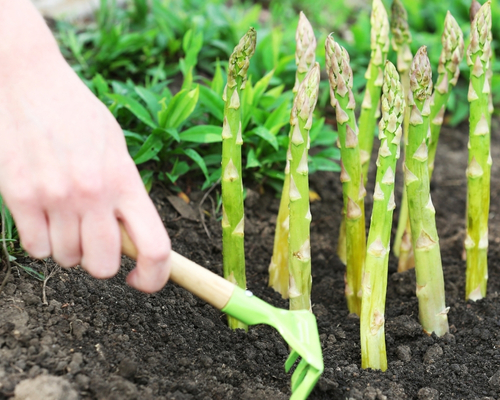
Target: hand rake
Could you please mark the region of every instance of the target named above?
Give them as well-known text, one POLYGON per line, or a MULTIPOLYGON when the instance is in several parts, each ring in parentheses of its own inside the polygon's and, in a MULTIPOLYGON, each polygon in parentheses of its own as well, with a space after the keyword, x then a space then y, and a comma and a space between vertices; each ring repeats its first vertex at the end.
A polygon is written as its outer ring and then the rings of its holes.
MULTIPOLYGON (((291 400, 302 400, 306 399, 314 387, 323 371, 323 360, 316 320, 313 314, 307 310, 291 311, 276 308, 253 295, 250 291, 241 289, 228 281, 191 261, 177 253, 171 252, 171 280, 212 305, 218 309, 240 320, 248 325, 267 324, 277 329, 292 350, 285 364, 286 373, 290 370, 298 358, 302 357, 291 377, 291 400)), ((122 252, 135 259, 138 251, 122 227, 122 252)))

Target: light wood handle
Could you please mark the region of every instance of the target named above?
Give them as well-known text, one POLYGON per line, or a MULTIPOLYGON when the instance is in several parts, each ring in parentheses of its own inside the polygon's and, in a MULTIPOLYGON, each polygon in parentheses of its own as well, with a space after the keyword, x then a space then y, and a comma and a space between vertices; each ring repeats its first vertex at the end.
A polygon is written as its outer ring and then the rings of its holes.
MULTIPOLYGON (((170 258, 170 262, 171 270, 170 279, 174 282, 215 307, 220 310, 225 307, 232 295, 235 287, 232 283, 203 267, 177 253, 172 250, 170 258)), ((122 224, 120 224, 122 239, 122 253, 134 259, 137 259, 137 250, 135 246, 122 224)))

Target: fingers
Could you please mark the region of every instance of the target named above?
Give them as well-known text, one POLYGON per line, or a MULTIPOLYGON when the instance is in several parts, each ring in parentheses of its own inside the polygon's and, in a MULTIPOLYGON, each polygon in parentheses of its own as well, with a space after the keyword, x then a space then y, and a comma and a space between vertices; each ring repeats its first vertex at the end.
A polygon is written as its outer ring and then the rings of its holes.
POLYGON ((63 211, 59 210, 58 211, 49 213, 49 232, 53 259, 60 265, 66 268, 74 266, 80 263, 82 252, 81 254, 80 237, 80 223, 78 215, 67 210, 63 211))
POLYGON ((127 276, 127 283, 131 286, 143 292, 152 293, 161 290, 166 283, 170 274, 169 255, 170 257, 170 240, 153 204, 147 195, 145 191, 140 191, 136 198, 129 199, 120 209, 119 214, 121 219, 130 237, 134 243, 138 252, 136 268, 127 276))
POLYGON ((112 277, 117 273, 120 267, 121 254, 120 249, 120 234, 117 218, 110 212, 101 214, 95 213, 90 213, 83 216, 81 223, 81 242, 83 255, 81 262, 82 267, 90 274, 95 277, 100 279, 104 279, 112 277))
POLYGON ((22 247, 26 250, 31 257, 41 259, 49 257, 51 253, 50 239, 49 236, 47 219, 45 213, 42 209, 31 204, 26 204, 21 200, 7 204, 16 223, 20 238, 22 247))

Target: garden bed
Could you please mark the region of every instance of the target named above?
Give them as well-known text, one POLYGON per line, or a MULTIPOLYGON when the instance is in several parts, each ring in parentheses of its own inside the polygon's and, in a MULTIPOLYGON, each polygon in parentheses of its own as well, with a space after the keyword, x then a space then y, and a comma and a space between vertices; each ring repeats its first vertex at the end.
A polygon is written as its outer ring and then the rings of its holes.
MULTIPOLYGON (((42 386, 60 390, 60 397, 50 397, 31 381, 29 387, 36 399, 174 399, 178 400, 199 399, 288 399, 290 375, 285 373, 283 365, 288 353, 287 346, 278 333, 268 326, 253 326, 248 333, 230 331, 222 314, 177 286, 169 283, 159 294, 145 295, 125 286, 125 274, 133 268, 133 263, 124 258, 122 270, 117 277, 106 281, 94 280, 79 268, 57 273, 48 282, 46 292, 49 305, 42 305, 42 283, 22 272, 14 272, 0 299, 0 400, 11 398, 18 382, 41 375, 60 376, 63 380, 46 381, 42 386)), ((396 259, 390 259, 386 319, 388 369, 385 373, 360 369, 359 318, 348 315, 343 294, 344 268, 335 254, 342 198, 338 173, 317 173, 311 176, 311 187, 322 199, 311 204, 313 219, 311 227, 313 282, 312 299, 322 341, 325 371, 310 399, 497 399, 500 395, 500 301, 498 297, 500 286, 499 164, 498 123, 496 119, 492 128, 493 160, 490 223, 489 275, 488 298, 475 303, 464 301, 465 263, 461 258, 464 229, 468 127, 466 123, 457 129, 443 127, 433 180, 432 191, 441 246, 449 311, 450 333, 441 338, 425 335, 419 325, 414 272, 396 273, 396 259)), ((288 303, 267 287, 267 269, 271 255, 275 223, 279 202, 272 192, 261 193, 255 188, 248 191, 246 202, 246 247, 248 286, 254 293, 277 306, 286 308, 288 303)), ((153 189, 152 196, 171 236, 174 249, 220 275, 222 266, 220 221, 205 216, 209 238, 201 221, 182 217, 167 199, 168 192, 159 186, 153 189)), ((191 215, 199 219, 199 204, 205 194, 191 190, 191 215)), ((212 202, 206 197, 202 207, 212 214, 212 202)), ((368 187, 367 210, 371 210, 371 194, 374 188, 368 187)), ((179 185, 189 192, 189 184, 185 181, 179 185)), ((33 261, 25 258, 21 263, 28 264, 33 261)))

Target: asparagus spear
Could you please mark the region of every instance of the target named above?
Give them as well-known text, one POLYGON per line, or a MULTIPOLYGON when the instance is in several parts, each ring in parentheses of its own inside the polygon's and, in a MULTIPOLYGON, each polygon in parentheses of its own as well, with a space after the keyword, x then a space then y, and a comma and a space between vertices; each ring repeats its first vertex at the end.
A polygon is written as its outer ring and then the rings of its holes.
POLYGON ((366 247, 364 201, 366 193, 363 182, 361 167, 360 150, 358 140, 358 131, 354 114, 355 102, 352 90, 353 77, 351 68, 349 64, 349 56, 346 50, 337 43, 330 34, 326 40, 326 66, 330 84, 331 94, 331 105, 335 107, 341 157, 341 173, 340 177, 343 187, 344 210, 346 223, 346 252, 347 258, 345 283, 346 281, 345 292, 349 311, 359 315, 361 310, 361 277, 363 269, 366 247))
POLYGON ((371 57, 369 65, 365 75, 367 82, 364 98, 359 119, 359 142, 363 176, 365 185, 366 185, 370 159, 373 146, 373 141, 378 108, 383 80, 383 69, 389 48, 389 23, 387 14, 384 6, 381 0, 373 0, 371 18, 371 57))
MULTIPOLYGON (((400 0, 393 0, 391 8, 391 18, 392 44, 393 49, 397 52, 397 67, 400 74, 405 101, 410 90, 409 75, 409 69, 413 58, 411 53, 410 46, 412 39, 407 20, 407 12, 400 0)), ((406 197, 406 193, 404 190, 400 210, 398 224, 393 251, 396 256, 400 258, 400 264, 397 270, 403 270, 413 266, 413 260, 411 244, 411 235, 408 220, 408 206, 406 197)), ((403 133, 406 143, 407 139, 409 122, 409 109, 407 108, 405 115, 403 127, 403 133)))
MULTIPOLYGON (((481 5, 478 1, 474 0, 471 2, 470 13, 470 20, 472 25, 475 16, 481 7, 481 5)), ((494 53, 490 47, 490 58, 489 67, 487 71, 487 76, 489 83, 491 88, 493 73, 492 69, 494 53)), ((490 114, 488 119, 491 127, 491 115, 494 110, 492 94, 491 90, 488 96, 488 109, 490 114)), ((489 39, 491 43, 492 40, 492 35, 490 30, 489 39)))
MULTIPOLYGON (((285 177, 277 220, 272 260, 269 266, 269 285, 282 295, 283 298, 288 298, 289 280, 288 238, 289 232, 289 204, 290 172, 289 157, 287 157, 287 165, 285 171, 285 177)), ((296 32, 296 52, 295 56, 297 68, 294 93, 297 93, 299 86, 312 66, 315 59, 316 41, 312 27, 305 15, 301 11, 296 32)), ((288 155, 290 154, 291 138, 290 134, 288 155)), ((289 131, 292 135, 293 130, 289 131)))
POLYGON ((488 239, 488 221, 490 197, 490 174, 492 161, 490 151, 490 129, 488 103, 488 96, 491 91, 487 73, 489 67, 491 47, 491 11, 489 0, 478 11, 472 23, 470 44, 467 50, 467 62, 470 68, 470 83, 468 97, 470 104, 470 115, 469 120, 470 128, 469 151, 467 174, 468 181, 467 214, 467 234, 465 245, 467 258, 466 279, 466 299, 477 300, 483 298, 486 294, 488 271, 487 261, 488 239))
POLYGON ((477 13, 481 7, 481 4, 476 0, 472 0, 469 12, 470 19, 471 25, 472 25, 474 18, 477 13))
POLYGON ((434 169, 434 162, 441 126, 443 122, 443 118, 451 90, 457 83, 460 72, 459 65, 462 60, 464 52, 464 44, 462 31, 454 18, 448 10, 445 20, 445 25, 442 37, 442 52, 439 60, 438 71, 439 74, 434 91, 431 106, 430 122, 431 136, 429 142, 429 156, 428 163, 430 178, 434 169))
POLYGON ((397 160, 400 154, 400 144, 402 133, 402 125, 405 105, 399 76, 393 64, 387 61, 385 68, 383 83, 382 110, 382 118, 379 124, 379 137, 381 144, 378 153, 376 183, 374 195, 374 202, 367 245, 367 250, 362 285, 363 292, 360 324, 362 363, 363 368, 379 369, 383 371, 387 370, 387 360, 385 342, 384 320, 390 239, 393 215, 393 211, 395 207, 394 196, 394 179, 397 160))
POLYGON ((311 217, 309 199, 308 166, 309 131, 312 125, 312 119, 318 96, 320 76, 320 64, 316 63, 307 74, 298 89, 291 115, 290 123, 292 132, 291 138, 290 155, 289 222, 289 261, 290 283, 289 289, 290 309, 294 310, 303 309, 311 310, 310 297, 312 280, 311 275, 310 228, 311 217))
MULTIPOLYGON (((359 119, 359 137, 360 153, 364 183, 366 185, 368 178, 368 173, 373 145, 373 142, 376 120, 379 116, 379 105, 383 76, 383 67, 387 58, 387 54, 389 49, 389 23, 387 13, 381 0, 373 0, 371 18, 371 56, 368 68, 365 74, 367 83, 359 119)), ((346 264, 346 249, 345 220, 343 216, 339 232, 337 254, 342 262, 346 264)))
MULTIPOLYGON (((241 128, 242 113, 240 101, 245 84, 250 60, 255 50, 256 38, 256 31, 251 27, 235 48, 229 59, 227 84, 224 90, 223 98, 225 102, 222 138, 222 179, 221 183, 222 191, 223 216, 222 220, 223 240, 223 261, 224 277, 241 288, 246 288, 244 244, 244 221, 243 190, 241 166, 241 145, 243 144, 241 128)), ((246 329, 246 325, 233 318, 228 317, 229 326, 234 329, 239 328, 246 329)))
POLYGON ((441 260, 439 241, 435 221, 435 212, 430 195, 429 173, 428 166, 428 139, 430 108, 430 97, 432 90, 432 72, 425 45, 418 50, 410 69, 410 92, 408 96, 408 105, 411 109, 410 123, 405 154, 405 183, 408 201, 412 240, 412 244, 415 252, 415 263, 420 322, 427 333, 435 332, 437 336, 441 336, 448 332, 447 309, 445 303, 444 281, 441 260))

